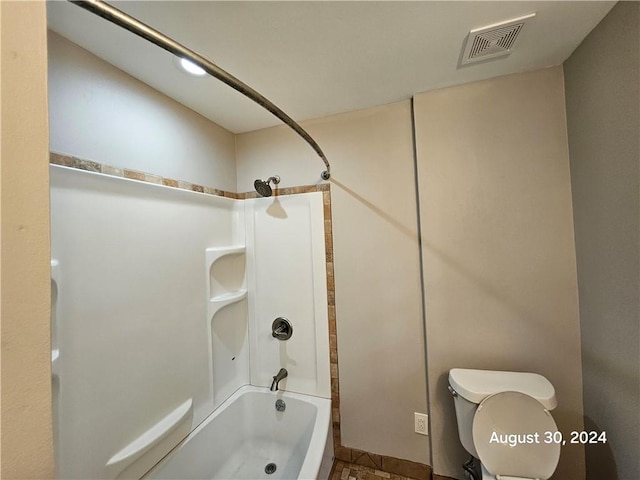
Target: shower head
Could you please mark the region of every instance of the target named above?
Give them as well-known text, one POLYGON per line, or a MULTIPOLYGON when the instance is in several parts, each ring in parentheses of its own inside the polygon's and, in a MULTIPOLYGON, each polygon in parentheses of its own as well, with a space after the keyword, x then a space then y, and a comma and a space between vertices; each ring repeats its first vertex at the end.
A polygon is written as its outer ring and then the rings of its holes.
POLYGON ((275 186, 280 182, 280 177, 276 175, 268 178, 267 180, 263 180, 257 179, 254 182, 254 187, 258 194, 259 194, 263 197, 268 197, 272 195, 272 189, 270 185, 269 185, 272 181, 275 186))

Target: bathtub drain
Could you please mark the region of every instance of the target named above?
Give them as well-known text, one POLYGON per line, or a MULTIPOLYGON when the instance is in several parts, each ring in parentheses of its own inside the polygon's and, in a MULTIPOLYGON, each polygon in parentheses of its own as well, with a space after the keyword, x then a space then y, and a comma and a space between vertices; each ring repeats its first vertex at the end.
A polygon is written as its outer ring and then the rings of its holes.
POLYGON ((265 473, 267 474, 271 474, 275 472, 277 468, 277 467, 275 463, 268 463, 265 468, 265 473))

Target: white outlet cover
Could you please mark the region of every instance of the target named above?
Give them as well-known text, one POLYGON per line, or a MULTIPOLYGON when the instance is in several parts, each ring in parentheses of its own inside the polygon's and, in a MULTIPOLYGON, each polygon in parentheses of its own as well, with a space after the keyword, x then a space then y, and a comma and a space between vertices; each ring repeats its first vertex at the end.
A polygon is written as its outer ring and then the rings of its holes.
POLYGON ((428 415, 414 412, 414 429, 415 433, 424 435, 428 435, 428 415))

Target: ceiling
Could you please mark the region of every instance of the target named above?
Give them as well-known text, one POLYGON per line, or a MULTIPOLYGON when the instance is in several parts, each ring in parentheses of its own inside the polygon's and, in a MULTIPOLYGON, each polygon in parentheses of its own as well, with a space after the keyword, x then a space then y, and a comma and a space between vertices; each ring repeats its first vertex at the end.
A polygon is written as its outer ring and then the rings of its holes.
MULTIPOLYGON (((583 1, 500 1, 496 2, 420 1, 297 1, 229 2, 207 1, 114 1, 110 3, 206 57, 262 94, 298 121, 404 100, 416 93, 497 76, 562 64, 616 2, 583 1), (460 67, 459 60, 469 30, 532 13, 537 13, 533 21, 525 26, 516 49, 508 56, 460 67)), ((210 77, 192 77, 178 70, 171 54, 68 2, 48 1, 49 28, 234 133, 246 132, 279 124, 279 120, 229 87, 210 77)))

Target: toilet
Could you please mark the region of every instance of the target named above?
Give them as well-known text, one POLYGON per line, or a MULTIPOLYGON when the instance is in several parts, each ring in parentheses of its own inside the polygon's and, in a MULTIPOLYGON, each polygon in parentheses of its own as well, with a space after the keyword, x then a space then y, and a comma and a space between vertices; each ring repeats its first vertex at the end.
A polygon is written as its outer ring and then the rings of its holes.
POLYGON ((553 474, 558 464, 562 439, 555 422, 550 413, 557 405, 554 387, 545 377, 534 373, 479 370, 454 368, 449 373, 449 390, 453 396, 460 440, 464 448, 481 463, 480 473, 471 467, 471 461, 464 465, 465 477, 469 480, 546 480, 553 474))

